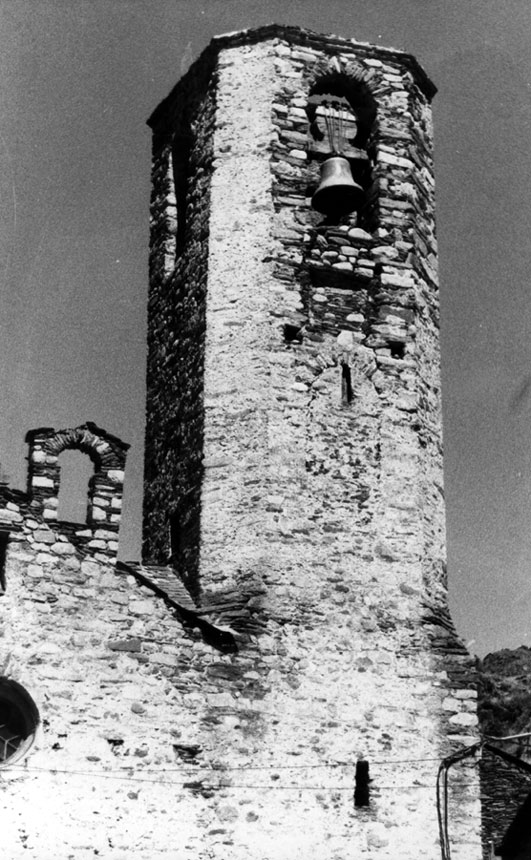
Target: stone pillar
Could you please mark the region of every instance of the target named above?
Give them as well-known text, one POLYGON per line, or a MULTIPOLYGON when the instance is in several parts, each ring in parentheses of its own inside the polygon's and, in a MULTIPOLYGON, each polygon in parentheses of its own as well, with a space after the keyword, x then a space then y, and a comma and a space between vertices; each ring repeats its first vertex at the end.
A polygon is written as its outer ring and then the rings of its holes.
MULTIPOLYGON (((436 90, 412 56, 281 26, 217 38, 150 120, 155 134, 146 457, 145 558, 159 563, 172 557, 178 573, 200 601, 240 636, 240 649, 229 668, 214 674, 204 705, 205 737, 227 768, 248 763, 266 768, 297 762, 310 770, 289 776, 300 802, 285 801, 273 791, 251 792, 260 821, 255 830, 235 823, 231 832, 244 857, 285 856, 297 821, 298 853, 310 857, 436 858, 439 850, 434 793, 437 759, 475 739, 476 723, 472 663, 452 628, 446 601, 436 258, 430 99, 436 90), (364 192, 358 211, 326 219, 310 205, 327 147, 315 141, 312 105, 328 92, 343 99, 359 129, 348 150, 349 163, 364 192), (188 184, 179 183, 186 205, 174 198, 168 171, 173 134, 189 139, 188 184), (370 808, 356 810, 348 794, 351 763, 367 758, 372 778, 370 808), (170 239, 173 213, 185 216, 182 247, 170 239), (237 741, 233 729, 244 731, 245 743, 237 741)), ((457 860, 479 859, 479 791, 475 772, 460 773, 452 793, 453 848, 457 860)))

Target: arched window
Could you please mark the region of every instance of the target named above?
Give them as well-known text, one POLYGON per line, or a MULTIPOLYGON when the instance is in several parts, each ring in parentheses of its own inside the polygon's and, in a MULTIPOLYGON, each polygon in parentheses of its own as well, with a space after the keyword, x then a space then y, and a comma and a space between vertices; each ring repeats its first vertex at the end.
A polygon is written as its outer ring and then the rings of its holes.
POLYGON ((0 596, 4 594, 6 590, 6 577, 5 572, 7 551, 9 540, 9 531, 0 530, 0 596))

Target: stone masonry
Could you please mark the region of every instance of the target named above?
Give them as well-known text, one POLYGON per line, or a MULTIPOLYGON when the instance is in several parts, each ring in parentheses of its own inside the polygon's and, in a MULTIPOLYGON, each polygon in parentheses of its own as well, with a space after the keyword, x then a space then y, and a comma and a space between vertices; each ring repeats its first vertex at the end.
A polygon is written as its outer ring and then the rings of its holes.
MULTIPOLYGON (((205 856, 226 856, 281 858, 292 852, 307 857, 436 858, 439 850, 433 786, 438 759, 473 741, 477 732, 472 663, 454 634, 446 603, 438 334, 438 302, 430 100, 436 90, 413 58, 402 53, 274 25, 215 39, 153 115, 153 177, 144 550, 144 563, 173 563, 195 600, 235 635, 237 649, 216 670, 219 692, 205 697, 201 714, 220 768, 226 772, 228 805, 205 814, 205 856), (310 206, 323 159, 331 153, 314 129, 318 107, 327 92, 340 99, 359 124, 356 138, 349 141, 348 160, 365 197, 358 213, 326 219, 310 206), (354 808, 354 765, 367 759, 371 775, 369 807, 354 808), (251 818, 239 809, 245 792, 251 818)), ((451 836, 455 858, 479 858, 479 792, 475 764, 452 769, 451 836)))
MULTIPOLYGON (((195 714, 194 692, 219 653, 232 648, 232 638, 198 610, 170 568, 116 562, 123 476, 127 445, 90 422, 81 427, 57 431, 47 427, 28 433, 29 453, 28 493, 0 487, 0 546, 2 550, 0 648, 0 715, 6 687, 14 682, 28 692, 38 715, 34 742, 27 758, 13 761, 0 755, 0 793, 3 816, 3 853, 12 860, 33 857, 37 860, 78 860, 82 858, 151 858, 176 856, 171 843, 179 831, 184 808, 193 833, 199 832, 194 759, 200 752, 195 714), (95 470, 88 492, 87 522, 83 524, 56 520, 61 451, 74 448, 93 458, 95 470)), ((200 837, 190 837, 197 857, 200 837)), ((0 745, 6 737, 0 724, 0 745)))
MULTIPOLYGON (((436 91, 413 57, 400 52, 276 25, 215 38, 150 119, 153 134, 146 458, 142 564, 116 561, 126 445, 94 424, 58 431, 46 427, 29 433, 28 492, 0 487, 0 582, 0 712, 11 683, 27 691, 35 738, 27 756, 0 761, 4 854, 10 858, 138 860, 283 860, 291 856, 314 860, 437 860, 440 856, 435 787, 439 762, 477 740, 474 670, 448 616, 445 573, 436 258, 430 100, 436 91), (338 217, 320 215, 311 205, 323 162, 331 153, 332 131, 323 119, 331 96, 341 121, 342 150, 364 199, 357 211, 338 217), (75 447, 94 461, 85 524, 57 520, 61 452, 75 447)), ((470 758, 450 770, 449 835, 453 860, 479 860, 481 853, 477 762, 470 758)))

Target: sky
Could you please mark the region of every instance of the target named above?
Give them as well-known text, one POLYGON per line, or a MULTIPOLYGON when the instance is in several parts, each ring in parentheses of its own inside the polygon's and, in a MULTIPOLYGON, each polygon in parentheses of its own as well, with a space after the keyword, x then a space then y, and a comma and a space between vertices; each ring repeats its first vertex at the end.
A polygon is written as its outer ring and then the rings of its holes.
POLYGON ((528 0, 290 0, 98 0, 0 0, 0 290, 0 462, 13 487, 25 488, 25 431, 37 426, 69 427, 91 420, 130 443, 122 540, 129 558, 139 557, 144 417, 150 139, 147 118, 214 34, 275 22, 290 24, 413 52, 439 89, 434 101, 437 213, 441 283, 443 400, 450 601, 457 629, 474 654, 531 643, 531 6, 528 0))

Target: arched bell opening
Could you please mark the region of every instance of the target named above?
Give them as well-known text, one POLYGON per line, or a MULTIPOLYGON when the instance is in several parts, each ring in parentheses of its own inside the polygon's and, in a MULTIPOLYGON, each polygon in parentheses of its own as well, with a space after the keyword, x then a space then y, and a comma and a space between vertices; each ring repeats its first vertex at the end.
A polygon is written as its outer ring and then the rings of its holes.
POLYGON ((319 179, 312 195, 312 207, 326 217, 327 223, 336 223, 347 216, 352 225, 360 223, 367 203, 367 191, 371 182, 370 160, 367 148, 376 114, 375 102, 367 85, 362 81, 353 80, 343 74, 329 74, 320 78, 311 89, 307 104, 309 127, 308 157, 314 164, 314 175, 319 179))
POLYGON ((33 510, 47 520, 80 523, 86 523, 87 527, 117 529, 119 525, 126 455, 128 445, 90 422, 78 427, 56 431, 52 428, 41 428, 29 432, 26 437, 29 447, 28 489, 33 510), (62 482, 60 458, 64 458, 66 451, 78 452, 82 458, 79 462, 82 474, 76 466, 74 470, 74 482, 76 483, 81 514, 73 516, 63 513, 64 519, 58 516, 59 495, 62 482), (82 514, 86 497, 86 513, 82 514))

